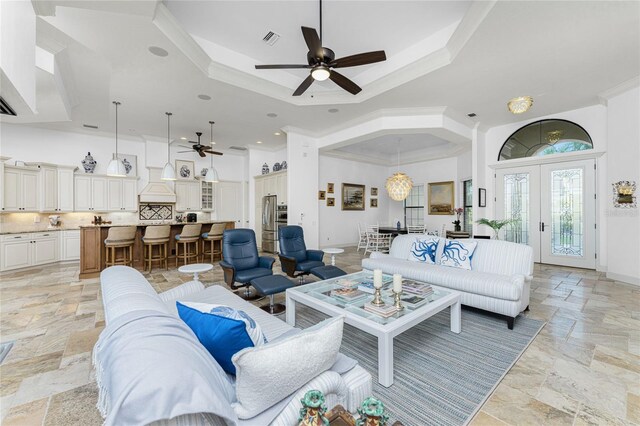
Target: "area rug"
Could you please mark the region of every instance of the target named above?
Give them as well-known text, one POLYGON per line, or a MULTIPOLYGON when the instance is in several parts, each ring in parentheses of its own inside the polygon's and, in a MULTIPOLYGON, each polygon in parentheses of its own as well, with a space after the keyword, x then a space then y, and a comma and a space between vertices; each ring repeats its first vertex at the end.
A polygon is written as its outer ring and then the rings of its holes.
MULTIPOLYGON (((544 325, 542 321, 519 316, 513 330, 509 330, 505 320, 480 312, 462 309, 462 332, 457 334, 450 332, 450 319, 448 309, 397 336, 394 340, 394 384, 387 389, 377 382, 377 338, 345 324, 341 351, 359 361, 360 365, 373 375, 373 395, 383 402, 393 421, 399 420, 405 425, 464 425, 470 420, 539 332, 544 325)), ((296 327, 306 328, 327 317, 323 314, 301 305, 296 305, 296 327)))

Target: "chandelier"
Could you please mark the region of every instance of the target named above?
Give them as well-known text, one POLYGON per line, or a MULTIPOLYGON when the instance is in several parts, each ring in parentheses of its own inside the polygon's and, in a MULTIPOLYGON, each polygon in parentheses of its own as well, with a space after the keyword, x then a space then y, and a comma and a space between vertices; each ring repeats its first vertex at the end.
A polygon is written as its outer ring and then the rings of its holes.
MULTIPOLYGON (((413 183, 410 177, 404 173, 398 171, 391 176, 392 177, 387 178, 385 187, 391 199, 397 201, 401 201, 407 198, 412 188, 413 183)), ((398 147, 397 160, 398 168, 399 170, 399 149, 398 147)), ((401 142, 399 138, 398 143, 401 142)))
POLYGON ((556 130, 552 131, 548 131, 546 136, 546 140, 552 144, 553 144, 559 141, 563 135, 564 132, 561 130, 556 130))
POLYGON ((510 112, 514 114, 520 114, 525 112, 529 110, 533 103, 533 98, 530 96, 520 96, 522 97, 517 97, 510 100, 507 105, 510 112))

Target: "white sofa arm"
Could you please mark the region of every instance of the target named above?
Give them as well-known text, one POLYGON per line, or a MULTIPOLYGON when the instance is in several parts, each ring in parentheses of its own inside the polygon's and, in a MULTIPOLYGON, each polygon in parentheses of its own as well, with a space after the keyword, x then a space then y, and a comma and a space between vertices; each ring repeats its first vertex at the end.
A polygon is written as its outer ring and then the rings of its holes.
POLYGON ((204 289, 204 285, 198 281, 192 281, 185 283, 159 294, 159 297, 165 302, 169 302, 177 300, 177 299, 202 290, 204 289))
POLYGON ((295 393, 292 399, 286 407, 271 424, 273 426, 287 426, 297 424, 302 406, 301 401, 308 390, 318 390, 322 392, 325 397, 325 401, 328 408, 332 408, 334 405, 339 404, 346 406, 347 402, 348 391, 343 379, 338 373, 330 371, 325 371, 310 381, 295 393))

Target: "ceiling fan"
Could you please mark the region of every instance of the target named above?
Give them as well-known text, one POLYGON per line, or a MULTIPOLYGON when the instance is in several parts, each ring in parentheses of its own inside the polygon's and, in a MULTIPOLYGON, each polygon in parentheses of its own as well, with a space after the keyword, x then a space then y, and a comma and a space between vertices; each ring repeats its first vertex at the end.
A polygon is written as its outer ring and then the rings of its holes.
POLYGON ((189 149, 186 151, 179 151, 179 153, 184 153, 194 151, 198 153, 200 157, 206 157, 206 154, 219 155, 224 155, 221 152, 213 151, 211 147, 206 145, 202 145, 200 141, 201 136, 203 132, 196 132, 198 140, 197 142, 193 141, 187 141, 190 143, 194 143, 191 147, 183 145, 179 145, 180 147, 189 149))
POLYGON ((294 92, 292 96, 301 96, 310 86, 314 80, 323 81, 328 78, 345 90, 355 95, 362 90, 358 85, 343 75, 334 70, 336 68, 343 68, 364 65, 383 61, 387 60, 384 50, 362 53, 336 59, 333 50, 322 46, 322 0, 320 0, 320 37, 314 28, 305 27, 301 27, 304 39, 309 50, 307 54, 307 59, 308 65, 284 64, 286 65, 256 65, 255 69, 311 69, 310 74, 294 92))

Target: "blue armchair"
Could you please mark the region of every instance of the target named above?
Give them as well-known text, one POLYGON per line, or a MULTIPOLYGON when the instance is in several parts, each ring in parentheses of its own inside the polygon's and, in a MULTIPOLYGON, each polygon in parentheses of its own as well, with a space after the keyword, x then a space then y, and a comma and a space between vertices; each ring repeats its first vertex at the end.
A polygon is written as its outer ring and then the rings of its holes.
POLYGON ((321 250, 307 250, 304 239, 303 229, 299 226, 295 225, 281 227, 279 230, 279 245, 280 251, 279 256, 283 272, 293 278, 300 277, 300 283, 304 283, 304 276, 309 274, 311 270, 317 267, 324 266, 322 261, 324 254, 321 250))
POLYGON ((224 231, 222 241, 223 260, 219 263, 223 270, 224 274, 224 281, 233 289, 245 288, 244 292, 237 294, 245 300, 255 300, 263 297, 249 290, 250 281, 256 278, 267 276, 273 274, 272 269, 275 259, 271 257, 259 256, 254 231, 250 229, 233 229, 224 231))

